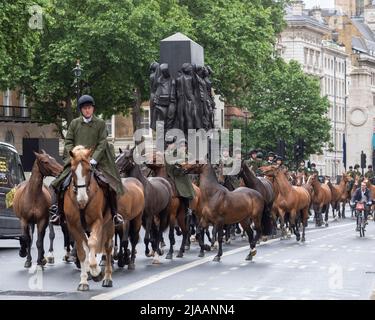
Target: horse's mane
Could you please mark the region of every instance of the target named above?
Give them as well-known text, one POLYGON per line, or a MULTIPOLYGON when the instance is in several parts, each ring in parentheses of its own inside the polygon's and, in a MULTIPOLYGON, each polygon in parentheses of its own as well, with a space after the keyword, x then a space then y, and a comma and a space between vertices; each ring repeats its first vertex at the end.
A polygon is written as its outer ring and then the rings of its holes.
POLYGON ((91 150, 86 148, 85 147, 81 145, 76 145, 72 150, 73 155, 74 153, 74 158, 82 160, 88 160, 90 157, 91 150))

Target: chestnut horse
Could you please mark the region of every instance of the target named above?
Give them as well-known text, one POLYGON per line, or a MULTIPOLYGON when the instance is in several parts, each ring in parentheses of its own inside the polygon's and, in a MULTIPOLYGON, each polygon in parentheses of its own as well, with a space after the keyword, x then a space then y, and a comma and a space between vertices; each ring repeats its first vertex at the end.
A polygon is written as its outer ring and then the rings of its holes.
POLYGON ((312 186, 314 191, 312 198, 312 204, 315 215, 316 223, 317 226, 321 226, 323 221, 322 215, 324 211, 325 214, 325 226, 328 226, 328 216, 329 208, 332 198, 331 190, 327 184, 321 184, 318 178, 317 174, 312 174, 312 186))
POLYGON ((140 181, 134 178, 121 178, 125 193, 118 198, 118 213, 124 218, 124 224, 123 224, 115 228, 120 237, 120 247, 118 255, 118 266, 122 267, 127 264, 130 271, 135 269, 136 248, 139 238, 139 234, 142 224, 142 216, 145 204, 145 202, 143 186, 140 181), (129 237, 132 247, 130 260, 128 254, 128 249, 129 237))
POLYGON ((280 219, 280 223, 282 230, 284 236, 285 234, 285 230, 284 226, 285 218, 289 221, 290 226, 294 232, 297 241, 299 241, 301 237, 298 228, 297 220, 299 216, 302 223, 302 242, 305 242, 305 229, 309 215, 308 214, 311 198, 309 191, 305 187, 292 186, 289 182, 282 168, 273 165, 260 167, 264 174, 269 177, 273 183, 274 188, 278 194, 274 202, 274 210, 276 210, 280 219))
POLYGON ((345 218, 345 204, 347 200, 347 187, 349 180, 348 176, 344 173, 343 172, 342 178, 339 184, 337 185, 333 185, 328 179, 327 183, 331 191, 332 196, 331 203, 333 215, 333 218, 335 218, 335 210, 338 210, 338 214, 339 218, 345 218), (341 213, 340 207, 340 203, 343 203, 342 209, 341 213))
POLYGON ((64 195, 64 212, 68 227, 75 241, 77 251, 77 255, 80 262, 81 268, 80 282, 78 288, 79 291, 85 291, 89 290, 88 279, 89 272, 95 282, 103 280, 103 274, 96 260, 96 255, 104 252, 107 258, 106 262, 104 279, 102 285, 104 287, 112 287, 112 270, 111 257, 113 244, 114 226, 108 203, 104 191, 99 185, 95 178, 89 161, 92 152, 82 146, 77 146, 70 150, 72 179, 68 188, 64 195))
POLYGON ((44 240, 46 229, 49 223, 49 208, 52 204, 51 194, 48 189, 43 183, 43 178, 47 176, 56 176, 61 172, 63 168, 57 161, 42 150, 41 154, 34 152, 36 158, 33 165, 30 179, 21 183, 17 188, 14 196, 13 205, 13 209, 15 214, 20 220, 23 233, 21 240, 21 247, 19 253, 20 257, 27 257, 24 268, 30 268, 32 264, 31 249, 35 223, 37 226, 37 244, 38 253, 37 266, 43 266, 47 262, 44 256, 44 240))
POLYGON ((202 216, 199 223, 197 232, 199 236, 198 238, 201 250, 199 256, 203 257, 205 248, 203 239, 204 229, 208 227, 209 223, 212 223, 218 232, 219 250, 213 261, 220 261, 222 254, 223 229, 224 225, 228 225, 240 222, 243 228, 247 234, 250 246, 250 251, 245 260, 251 260, 256 253, 256 243, 262 234, 269 234, 271 230, 271 224, 270 217, 264 213, 265 202, 262 196, 258 191, 244 187, 239 187, 233 191, 229 191, 219 183, 212 165, 210 163, 206 164, 193 165, 187 164, 182 166, 190 172, 200 173, 200 184, 202 207, 202 216))

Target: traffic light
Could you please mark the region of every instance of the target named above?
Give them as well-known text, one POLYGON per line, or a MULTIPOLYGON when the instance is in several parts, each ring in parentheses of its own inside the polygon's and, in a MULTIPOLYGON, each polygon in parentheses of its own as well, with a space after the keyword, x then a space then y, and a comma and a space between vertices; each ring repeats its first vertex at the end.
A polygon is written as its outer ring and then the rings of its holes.
POLYGON ((294 155, 295 161, 299 162, 297 161, 299 161, 301 156, 301 151, 300 146, 298 143, 294 145, 294 155))
POLYGON ((361 151, 361 168, 364 169, 366 168, 366 154, 361 151))
POLYGON ((299 137, 298 145, 299 143, 300 154, 300 158, 301 160, 304 159, 305 147, 304 139, 300 138, 299 137))
POLYGON ((285 159, 286 153, 286 148, 285 141, 280 139, 278 141, 277 151, 277 155, 281 156, 284 160, 285 159))

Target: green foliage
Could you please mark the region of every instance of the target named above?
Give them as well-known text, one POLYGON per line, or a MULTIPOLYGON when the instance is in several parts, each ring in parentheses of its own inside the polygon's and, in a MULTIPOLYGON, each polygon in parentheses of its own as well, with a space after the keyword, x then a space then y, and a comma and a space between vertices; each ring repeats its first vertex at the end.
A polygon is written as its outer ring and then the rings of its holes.
MULTIPOLYGON (((305 157, 311 154, 320 153, 325 143, 329 141, 330 120, 326 117, 329 106, 327 97, 321 97, 319 79, 304 73, 298 63, 294 61, 287 63, 280 59, 271 60, 264 70, 264 76, 258 78, 254 86, 254 93, 249 95, 249 109, 251 116, 247 130, 248 134, 245 138, 249 147, 254 146, 268 150, 276 150, 278 139, 283 139, 287 145, 288 158, 293 159, 293 146, 299 137, 303 138, 306 144, 305 157)), ((236 122, 235 126, 242 126, 236 122)))

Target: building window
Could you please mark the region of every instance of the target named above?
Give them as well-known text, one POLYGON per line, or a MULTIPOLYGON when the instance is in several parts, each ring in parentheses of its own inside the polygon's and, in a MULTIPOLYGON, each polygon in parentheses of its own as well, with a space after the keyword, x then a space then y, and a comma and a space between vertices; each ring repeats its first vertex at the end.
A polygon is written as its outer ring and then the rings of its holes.
POLYGON ((109 119, 105 121, 106 125, 106 126, 108 137, 113 137, 112 119, 109 119))

